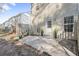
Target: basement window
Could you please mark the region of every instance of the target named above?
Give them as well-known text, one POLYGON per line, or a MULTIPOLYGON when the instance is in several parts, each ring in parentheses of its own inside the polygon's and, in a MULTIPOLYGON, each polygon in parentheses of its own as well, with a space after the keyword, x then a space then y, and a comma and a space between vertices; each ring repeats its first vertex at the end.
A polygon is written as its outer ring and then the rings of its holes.
POLYGON ((64 31, 67 32, 73 32, 73 30, 74 18, 73 16, 67 16, 69 17, 64 17, 64 31))
POLYGON ((50 28, 51 28, 52 24, 51 25, 51 21, 48 21, 47 23, 47 27, 50 28))

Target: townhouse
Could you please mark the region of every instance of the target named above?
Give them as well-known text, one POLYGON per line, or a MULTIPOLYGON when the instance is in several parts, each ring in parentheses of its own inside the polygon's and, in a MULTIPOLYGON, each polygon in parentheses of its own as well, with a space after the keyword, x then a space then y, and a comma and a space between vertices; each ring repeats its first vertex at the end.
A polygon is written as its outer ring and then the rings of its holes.
POLYGON ((32 4, 32 13, 34 16, 32 20, 33 26, 34 26, 33 30, 35 34, 40 35, 41 35, 42 32, 40 31, 43 31, 43 35, 48 36, 49 36, 54 39, 56 38, 57 39, 60 41, 63 40, 68 40, 66 45, 67 45, 69 49, 74 49, 71 51, 75 51, 76 52, 79 45, 78 46, 79 36, 79 31, 78 33, 79 29, 79 23, 78 25, 79 21, 79 17, 78 12, 79 14, 79 8, 78 10, 79 7, 77 3, 49 3, 51 4, 47 3, 38 3, 36 4, 32 4), (68 46, 69 42, 71 42, 70 45, 71 46, 68 46))

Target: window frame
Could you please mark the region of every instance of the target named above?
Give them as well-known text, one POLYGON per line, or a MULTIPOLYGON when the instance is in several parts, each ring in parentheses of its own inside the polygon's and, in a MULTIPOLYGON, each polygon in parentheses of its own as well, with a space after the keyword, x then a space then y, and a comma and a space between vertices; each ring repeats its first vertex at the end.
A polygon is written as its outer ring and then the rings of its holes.
POLYGON ((73 32, 74 30, 74 16, 66 16, 68 17, 64 17, 64 31, 67 32, 73 32), (67 27, 66 28, 66 26, 67 26, 67 27))
POLYGON ((50 20, 48 21, 47 22, 47 28, 51 28, 52 26, 52 21, 50 20))

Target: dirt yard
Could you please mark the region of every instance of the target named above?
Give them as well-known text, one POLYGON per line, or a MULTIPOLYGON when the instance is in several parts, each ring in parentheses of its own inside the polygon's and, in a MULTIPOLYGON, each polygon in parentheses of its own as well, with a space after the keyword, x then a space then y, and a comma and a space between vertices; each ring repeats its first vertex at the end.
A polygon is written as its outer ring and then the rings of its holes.
POLYGON ((13 43, 12 43, 3 39, 0 39, 0 56, 46 56, 48 54, 42 53, 40 55, 40 51, 38 51, 30 46, 23 44, 21 45, 17 43, 19 42, 13 43))

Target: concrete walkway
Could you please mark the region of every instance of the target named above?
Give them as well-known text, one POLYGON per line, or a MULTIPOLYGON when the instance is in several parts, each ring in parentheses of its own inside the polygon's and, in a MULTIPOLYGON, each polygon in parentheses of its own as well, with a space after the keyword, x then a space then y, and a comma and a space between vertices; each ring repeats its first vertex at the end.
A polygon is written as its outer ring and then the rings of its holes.
MULTIPOLYGON (((25 37, 22 39, 20 41, 33 47, 36 48, 36 49, 41 51, 42 52, 40 53, 45 52, 53 56, 67 56, 72 55, 70 56, 75 56, 71 51, 72 54, 67 53, 68 51, 65 47, 65 49, 59 44, 58 43, 56 40, 52 39, 45 38, 40 36, 28 36, 26 37, 25 37), (67 50, 67 51, 66 52, 66 50, 67 50)), ((70 52, 70 51, 69 50, 69 52, 70 52)))

